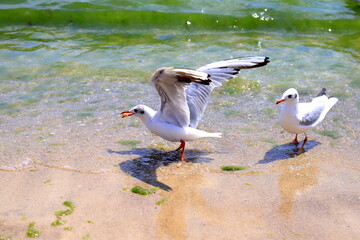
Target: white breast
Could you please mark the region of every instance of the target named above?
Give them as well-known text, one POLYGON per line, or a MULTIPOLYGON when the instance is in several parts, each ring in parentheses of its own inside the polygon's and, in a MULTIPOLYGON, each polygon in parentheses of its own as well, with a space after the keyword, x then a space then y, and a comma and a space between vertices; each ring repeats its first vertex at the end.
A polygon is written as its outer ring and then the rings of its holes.
POLYGON ((158 121, 156 119, 152 119, 154 120, 148 122, 146 125, 149 130, 153 133, 161 137, 166 140, 174 142, 177 142, 181 140, 186 141, 193 141, 193 140, 205 137, 220 137, 221 134, 217 133, 210 133, 197 129, 189 127, 182 127, 175 125, 158 121))
POLYGON ((287 104, 285 104, 282 109, 279 118, 279 122, 283 129, 290 133, 298 134, 299 133, 305 133, 311 129, 313 127, 309 126, 300 125, 300 121, 301 117, 297 112, 293 105, 287 104))

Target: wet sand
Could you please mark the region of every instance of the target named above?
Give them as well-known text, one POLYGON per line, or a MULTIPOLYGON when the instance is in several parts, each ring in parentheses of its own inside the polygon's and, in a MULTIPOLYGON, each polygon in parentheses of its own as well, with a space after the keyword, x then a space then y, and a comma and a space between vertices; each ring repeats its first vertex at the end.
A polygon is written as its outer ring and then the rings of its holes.
MULTIPOLYGON (((305 154, 292 155, 295 147, 287 143, 293 136, 282 131, 276 123, 270 128, 251 132, 237 128, 231 131, 234 126, 224 127, 224 137, 220 139, 204 139, 188 143, 186 153, 188 162, 182 164, 178 162, 179 153, 169 151, 178 145, 165 142, 145 131, 142 126, 132 126, 130 122, 124 123, 117 128, 109 127, 120 120, 115 116, 100 122, 85 122, 83 127, 74 126, 65 131, 69 126, 60 127, 47 142, 47 148, 32 139, 37 136, 35 131, 24 131, 23 145, 27 147, 27 151, 9 150, 7 146, 14 146, 10 137, 4 143, 5 157, 13 156, 14 162, 4 161, 0 173, 0 237, 10 237, 14 239, 26 239, 26 233, 29 223, 35 222, 35 229, 41 233, 38 239, 321 239, 357 239, 360 235, 360 207, 359 150, 356 135, 334 139, 311 132, 305 154), (70 215, 61 217, 66 223, 61 226, 50 226, 56 220, 55 211, 67 209, 61 204, 65 201, 73 201, 76 210, 70 215), (141 196, 133 193, 129 190, 136 185, 147 188, 152 187, 160 188, 154 195, 141 196), (219 168, 225 165, 238 165, 247 166, 246 171, 226 172, 219 168), (123 139, 141 139, 141 143, 134 148, 114 142, 123 139), (155 202, 165 198, 169 200, 159 207, 155 202), (272 137, 276 142, 263 140, 272 137), (61 141, 65 144, 48 144, 61 141), (121 135, 120 128, 126 133, 121 135), (63 229, 72 226, 71 230, 63 229)), ((210 129, 212 124, 206 121, 202 128, 210 129)))

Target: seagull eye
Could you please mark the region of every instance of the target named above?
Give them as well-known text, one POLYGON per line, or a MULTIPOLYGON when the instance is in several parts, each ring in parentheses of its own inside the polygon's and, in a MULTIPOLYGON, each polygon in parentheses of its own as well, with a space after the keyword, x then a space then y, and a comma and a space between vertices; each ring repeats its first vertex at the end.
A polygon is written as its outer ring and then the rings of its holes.
POLYGON ((291 99, 292 97, 292 95, 287 95, 289 96, 287 97, 291 99))
POLYGON ((139 111, 136 109, 134 109, 134 112, 137 113, 139 111))

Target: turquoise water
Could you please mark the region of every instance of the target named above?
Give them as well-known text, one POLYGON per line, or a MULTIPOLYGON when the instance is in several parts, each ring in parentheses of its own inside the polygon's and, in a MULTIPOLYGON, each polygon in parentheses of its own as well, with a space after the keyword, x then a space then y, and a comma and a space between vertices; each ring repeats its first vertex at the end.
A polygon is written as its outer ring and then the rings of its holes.
POLYGON ((101 130, 121 137, 120 129, 111 129, 112 124, 121 124, 130 132, 143 131, 140 127, 128 122, 118 123, 118 112, 139 103, 144 103, 157 109, 158 102, 157 94, 148 81, 150 74, 159 67, 170 66, 195 68, 210 62, 234 57, 260 55, 270 57, 271 63, 266 67, 241 72, 240 78, 216 90, 204 124, 208 129, 221 130, 221 123, 212 120, 214 116, 224 122, 233 116, 233 122, 228 125, 238 127, 235 123, 244 118, 263 128, 267 127, 268 119, 275 123, 278 110, 274 103, 288 87, 297 87, 306 101, 323 87, 328 87, 328 94, 337 96, 340 100, 335 111, 338 115, 329 117, 329 129, 350 141, 356 142, 356 133, 359 129, 360 89, 360 3, 355 1, 296 1, 292 0, 260 1, 203 1, 199 0, 185 1, 70 1, 0 0, 0 135, 3 141, 4 161, 20 162, 28 157, 50 160, 43 155, 51 147, 61 149, 53 152, 58 154, 64 146, 71 145, 66 139, 85 134, 78 127, 82 124, 92 129, 99 122, 109 127, 101 130), (249 100, 254 103, 250 106, 244 103, 249 100), (111 119, 110 123, 103 119, 111 119))

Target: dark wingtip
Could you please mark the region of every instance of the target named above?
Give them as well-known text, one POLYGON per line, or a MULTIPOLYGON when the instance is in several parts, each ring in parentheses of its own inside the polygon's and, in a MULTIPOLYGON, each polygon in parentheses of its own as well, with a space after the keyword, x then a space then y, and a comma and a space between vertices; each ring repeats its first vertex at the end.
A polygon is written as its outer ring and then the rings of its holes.
POLYGON ((326 88, 322 88, 322 90, 318 93, 317 97, 321 96, 326 95, 326 88))
POLYGON ((254 67, 253 65, 254 69, 255 67, 259 67, 267 65, 270 61, 270 58, 268 57, 264 57, 264 61, 262 62, 257 63, 254 67))
POLYGON ((204 85, 210 85, 211 82, 213 82, 209 79, 205 80, 197 80, 193 81, 193 82, 204 85))
POLYGON ((270 58, 269 57, 265 57, 264 60, 263 64, 262 62, 261 65, 261 66, 268 65, 266 64, 270 62, 270 58))

